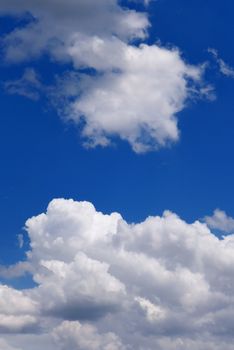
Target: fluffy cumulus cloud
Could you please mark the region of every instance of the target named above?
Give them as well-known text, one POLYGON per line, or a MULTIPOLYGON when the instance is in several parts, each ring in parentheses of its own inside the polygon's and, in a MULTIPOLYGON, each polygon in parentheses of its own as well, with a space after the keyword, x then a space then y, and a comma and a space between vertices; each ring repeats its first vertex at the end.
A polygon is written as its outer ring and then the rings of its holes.
POLYGON ((15 290, 9 287, 4 285, 0 285, 0 332, 19 332, 28 331, 35 327, 37 322, 35 315, 37 311, 36 302, 32 301, 30 297, 27 297, 23 292, 15 290))
POLYGON ((127 349, 123 345, 119 339, 115 334, 110 332, 103 334, 99 334, 94 326, 90 325, 82 325, 77 321, 70 322, 65 321, 54 330, 53 335, 55 339, 60 345, 61 349, 65 350, 69 347, 70 350, 75 350, 79 349, 88 350, 122 350, 127 349))
MULTIPOLYGON (((70 63, 73 67, 73 74, 69 73, 59 79, 59 88, 53 90, 53 100, 63 118, 71 120, 78 124, 84 125, 83 132, 84 144, 89 147, 110 145, 113 136, 129 142, 135 152, 144 152, 169 144, 178 140, 179 136, 177 113, 184 108, 189 97, 209 91, 202 84, 203 66, 191 66, 183 60, 178 49, 174 48, 164 48, 157 44, 149 45, 144 42, 150 24, 146 12, 140 12, 121 7, 117 0, 80 0, 20 1, 1 1, 0 8, 0 15, 21 16, 26 24, 21 24, 3 38, 3 44, 5 60, 17 63, 34 59, 44 54, 50 55, 55 62, 70 63), (66 88, 69 84, 72 89, 66 88), (61 106, 61 94, 63 103, 61 106)), ((36 99, 40 96, 36 90, 43 89, 34 73, 29 70, 22 78, 5 84, 10 93, 18 93, 36 99)))
POLYGON ((208 226, 213 229, 217 229, 226 233, 234 232, 234 219, 231 217, 227 215, 225 211, 219 209, 215 209, 212 216, 206 216, 204 219, 208 226))
POLYGON ((129 224, 117 213, 105 215, 97 211, 91 203, 60 199, 56 199, 49 204, 47 212, 31 218, 25 223, 30 240, 30 249, 27 253, 26 269, 31 272, 36 285, 32 288, 21 291, 2 285, 0 289, 1 294, 0 311, 1 315, 0 332, 9 334, 1 337, 14 346, 26 350, 37 350, 40 342, 46 350, 62 349, 101 350, 145 349, 149 350, 158 349, 162 350, 187 349, 231 349, 233 342, 234 300, 233 296, 234 288, 233 276, 234 270, 234 236, 230 234, 221 239, 217 238, 204 223, 197 221, 191 224, 186 223, 176 215, 167 210, 162 216, 150 217, 138 224, 129 224))
POLYGON ((37 0, 32 2, 28 0, 23 0, 19 2, 16 0, 11 1, 3 0, 0 7, 1 14, 6 15, 24 15, 28 21, 28 25, 18 28, 5 37, 5 41, 7 45, 6 50, 7 59, 13 61, 19 61, 38 56, 45 50, 49 50, 57 59, 70 59, 68 52, 69 48, 77 34, 90 37, 95 36, 106 38, 117 36, 124 40, 136 38, 144 38, 146 34, 146 30, 149 24, 146 14, 137 12, 133 10, 123 9, 116 0, 102 0, 97 2, 93 0, 70 0, 68 1, 60 0, 41 1, 37 0))
MULTIPOLYGON (((69 117, 77 122, 84 116, 87 122, 83 130, 83 135, 87 138, 89 146, 106 145, 110 142, 109 135, 119 135, 123 140, 127 140, 136 152, 143 152, 155 147, 162 146, 170 142, 178 140, 179 134, 176 115, 183 107, 188 94, 188 79, 200 80, 201 71, 197 68, 187 66, 182 60, 177 50, 170 50, 161 48, 155 45, 150 46, 143 44, 137 47, 122 44, 115 40, 107 45, 111 48, 102 47, 106 44, 97 38, 90 45, 100 52, 102 57, 106 57, 105 50, 112 53, 116 46, 121 46, 115 50, 118 51, 116 66, 117 72, 109 71, 94 80, 87 81, 84 77, 84 83, 85 88, 79 99, 70 105, 69 117)), ((102 66, 103 58, 100 63, 102 66)), ((110 57, 111 65, 113 63, 110 57)))

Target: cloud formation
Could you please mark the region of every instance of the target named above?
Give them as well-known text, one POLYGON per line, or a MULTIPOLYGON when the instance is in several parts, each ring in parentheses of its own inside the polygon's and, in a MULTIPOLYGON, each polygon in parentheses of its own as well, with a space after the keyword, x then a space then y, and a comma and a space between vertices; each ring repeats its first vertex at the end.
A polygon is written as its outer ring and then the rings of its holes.
POLYGON ((225 211, 223 211, 219 209, 215 209, 212 216, 206 216, 204 219, 208 226, 212 229, 217 229, 226 233, 233 233, 234 231, 234 219, 226 214, 225 211))
MULTIPOLYGON (((234 235, 229 235, 222 239, 217 238, 204 223, 197 221, 192 224, 186 223, 173 213, 166 211, 162 217, 150 217, 140 224, 127 224, 119 214, 105 215, 97 211, 91 203, 60 199, 56 199, 50 203, 46 212, 30 219, 26 223, 26 228, 29 235, 31 248, 27 255, 27 264, 30 264, 33 278, 37 285, 33 288, 21 292, 6 286, 1 286, 2 295, 0 309, 5 329, 10 326, 7 317, 11 317, 15 322, 8 331, 16 334, 29 332, 40 338, 47 334, 50 345, 44 345, 45 350, 62 349, 122 349, 152 350, 185 349, 231 349, 233 337, 234 303, 233 295, 234 235), (37 327, 30 327, 30 321, 37 319, 37 327)), ((30 349, 24 339, 24 350, 35 350, 30 343, 30 349)))
POLYGON ((67 350, 68 345, 69 343, 69 350, 75 350, 79 349, 86 350, 125 350, 126 348, 115 334, 110 332, 103 334, 99 334, 94 326, 90 325, 82 325, 78 322, 71 322, 65 321, 54 330, 53 335, 56 341, 60 346, 62 350, 67 350))
MULTIPOLYGON (((42 55, 47 54, 57 63, 71 63, 76 74, 69 73, 64 77, 60 77, 60 86, 58 90, 53 92, 53 101, 64 118, 84 126, 82 133, 86 147, 108 146, 116 136, 128 142, 136 153, 144 152, 162 147, 178 140, 179 135, 177 115, 185 106, 188 99, 194 95, 199 95, 208 90, 203 86, 202 77, 203 70, 202 66, 191 66, 184 61, 178 49, 162 47, 158 44, 149 45, 144 42, 147 36, 147 30, 150 25, 146 12, 139 12, 120 6, 117 0, 102 0, 97 2, 93 0, 61 0, 57 1, 53 0, 45 2, 24 0, 20 2, 15 1, 2 1, 0 7, 0 14, 25 17, 26 24, 18 26, 4 37, 3 42, 5 60, 10 63, 34 60, 42 55), (65 88, 69 84, 73 86, 72 92, 65 88), (72 75, 72 82, 68 81, 72 75), (61 94, 63 103, 61 106, 61 94)), ((27 71, 21 79, 7 83, 7 87, 10 93, 22 94, 34 99, 38 98, 38 93, 33 89, 28 89, 26 83, 32 86, 36 78, 32 71, 27 71)), ((37 89, 42 89, 36 81, 37 89)))
POLYGON ((234 69, 230 66, 222 59, 220 58, 217 50, 209 47, 208 52, 212 54, 216 61, 219 67, 220 72, 224 75, 231 78, 234 78, 234 69))
POLYGON ((36 325, 37 321, 35 315, 37 311, 37 307, 36 302, 32 301, 31 298, 22 292, 9 287, 8 286, 0 285, 0 333, 11 333, 29 331, 33 329, 36 325))
POLYGON ((27 68, 20 79, 14 80, 9 80, 4 83, 4 87, 6 91, 10 94, 15 94, 26 97, 33 100, 38 100, 40 96, 40 91, 42 87, 42 85, 34 69, 27 68))

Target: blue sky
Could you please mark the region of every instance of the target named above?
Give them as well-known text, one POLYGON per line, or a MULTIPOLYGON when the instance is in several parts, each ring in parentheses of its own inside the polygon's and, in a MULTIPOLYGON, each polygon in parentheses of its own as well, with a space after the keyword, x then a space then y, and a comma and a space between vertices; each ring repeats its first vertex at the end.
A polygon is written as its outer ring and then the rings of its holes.
MULTIPOLYGON (((24 226, 27 219, 46 211, 49 202, 56 198, 71 198, 75 201, 89 201, 100 211, 107 214, 118 211, 128 223, 139 223, 149 216, 162 215, 165 209, 174 212, 189 224, 198 219, 202 222, 218 208, 223 210, 225 224, 209 224, 215 234, 232 234, 234 230, 233 184, 234 172, 233 154, 234 146, 234 103, 233 94, 234 88, 233 23, 234 1, 189 0, 160 0, 150 2, 146 8, 142 2, 122 2, 118 5, 124 12, 127 7, 136 13, 147 13, 149 23, 148 36, 144 38, 138 33, 133 41, 126 36, 133 30, 127 25, 120 31, 121 21, 116 28, 103 27, 97 22, 97 36, 104 37, 111 49, 97 62, 86 48, 77 54, 69 48, 72 58, 63 57, 62 48, 51 48, 47 50, 46 46, 39 49, 40 53, 31 53, 30 36, 33 30, 28 29, 29 37, 18 49, 17 44, 17 31, 23 28, 32 20, 31 15, 37 16, 37 6, 34 14, 33 1, 25 1, 20 12, 17 5, 8 6, 4 0, 0 8, 0 25, 2 37, 1 83, 0 154, 1 165, 0 180, 0 209, 1 215, 0 264, 5 266, 25 259, 25 254, 34 238, 27 236, 24 226), (92 87, 112 90, 110 71, 121 70, 128 72, 126 67, 115 64, 115 44, 118 51, 136 48, 143 42, 150 47, 164 48, 170 56, 176 47, 180 53, 178 57, 172 57, 179 69, 186 71, 185 76, 179 72, 180 81, 169 99, 179 101, 179 111, 164 117, 170 119, 175 117, 178 121, 176 136, 165 129, 166 136, 153 137, 148 120, 142 119, 143 125, 147 125, 146 135, 135 136, 134 121, 124 125, 125 111, 119 117, 124 122, 114 130, 106 119, 101 120, 90 111, 94 99, 98 110, 99 102, 92 87), (106 134, 111 144, 92 148, 84 147, 83 128, 85 124, 93 128, 92 120, 98 125, 104 125, 100 133, 92 129, 88 142, 106 142, 106 134), (71 72, 75 75, 77 91, 64 99, 63 85, 71 72), (72 101, 79 103, 79 98, 84 98, 78 108, 83 109, 82 120, 80 124, 69 109, 72 101), (177 93, 184 81, 188 84, 184 91, 185 97, 178 97, 177 93), (19 248, 17 236, 24 233, 24 248, 19 248), (120 42, 112 42, 108 29, 114 33, 120 42), (108 78, 104 82, 95 78, 100 75, 108 78), (166 145, 160 143, 160 137, 165 138, 166 145), (150 149, 141 151, 146 144, 150 149), (192 74, 203 75, 195 79, 192 74), (107 134, 109 129, 118 131, 107 134), (196 73, 189 71, 192 66, 196 73), (26 7, 28 15, 23 15, 26 7), (138 145, 138 137, 143 144, 138 145), (208 52, 209 47, 216 51, 208 52)), ((144 97, 140 91, 144 107, 136 105, 136 115, 141 107, 151 115, 152 111, 144 102, 144 97)), ((83 40, 88 42, 91 30, 85 27, 83 40)), ((140 79, 144 79, 144 69, 137 60, 135 66, 142 70, 140 79)), ((28 286, 27 281, 18 282, 21 289, 28 286)), ((22 346, 31 346, 29 340, 22 339, 22 346)), ((172 79, 165 76, 159 82, 159 90, 165 79, 172 79)), ((106 326, 104 321, 97 326, 104 330, 106 326)), ((164 62, 160 61, 163 66, 156 73, 164 72, 164 62)), ((79 35, 85 24, 76 30, 79 35)), ((156 102, 153 111, 161 108, 156 102)), ((132 114, 132 104, 126 107, 132 114)), ((143 309, 148 307, 139 299, 143 309)), ((15 340, 9 343, 13 350, 15 340)), ((117 11, 117 21, 122 20, 117 11)), ((107 103, 106 111, 112 113, 107 103)), ((113 114, 113 124, 117 115, 113 114)), ((56 23, 60 25, 60 18, 56 23)), ((40 41, 36 35, 34 39, 40 41)))

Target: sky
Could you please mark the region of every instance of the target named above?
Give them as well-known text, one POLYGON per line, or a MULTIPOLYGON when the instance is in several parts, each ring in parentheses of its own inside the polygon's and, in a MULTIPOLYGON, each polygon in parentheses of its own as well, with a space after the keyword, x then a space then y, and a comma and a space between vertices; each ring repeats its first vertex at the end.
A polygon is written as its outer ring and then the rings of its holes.
POLYGON ((44 2, 37 0, 2 0, 0 4, 1 54, 0 179, 0 201, 1 223, 0 246, 0 347, 4 350, 66 350, 120 350, 231 349, 233 340, 234 301, 233 266, 234 253, 233 160, 234 138, 233 102, 234 74, 233 19, 234 5, 232 1, 184 0, 119 1, 115 0, 51 0, 44 2))

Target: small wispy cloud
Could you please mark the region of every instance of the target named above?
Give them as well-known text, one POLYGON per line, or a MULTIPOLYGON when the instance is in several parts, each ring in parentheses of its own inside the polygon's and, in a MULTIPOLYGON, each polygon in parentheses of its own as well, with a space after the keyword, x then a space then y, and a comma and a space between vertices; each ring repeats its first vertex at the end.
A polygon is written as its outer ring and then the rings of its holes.
POLYGON ((212 54, 216 61, 219 67, 220 72, 224 75, 228 77, 234 78, 234 68, 227 64, 224 60, 220 58, 217 50, 213 48, 209 48, 208 51, 211 55, 212 54))
POLYGON ((24 244, 24 238, 23 234, 18 234, 17 236, 18 240, 18 244, 19 248, 23 248, 24 244))
POLYGON ((10 94, 14 94, 26 97, 32 100, 38 100, 40 97, 40 91, 42 87, 42 85, 39 79, 39 77, 35 70, 32 68, 26 68, 23 74, 19 79, 13 80, 9 80, 5 82, 4 83, 4 88, 6 92, 10 94))

